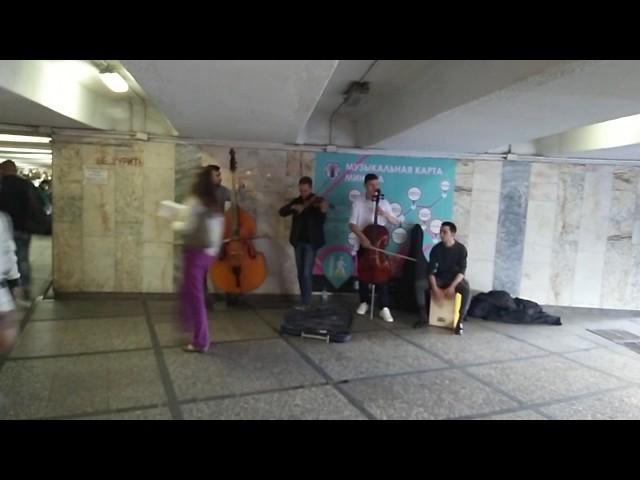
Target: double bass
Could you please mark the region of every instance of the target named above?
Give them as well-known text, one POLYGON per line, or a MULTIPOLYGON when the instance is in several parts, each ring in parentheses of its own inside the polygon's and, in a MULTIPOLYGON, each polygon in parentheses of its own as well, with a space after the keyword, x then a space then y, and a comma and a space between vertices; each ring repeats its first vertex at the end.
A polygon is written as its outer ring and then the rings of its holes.
POLYGON ((238 205, 236 177, 237 164, 234 149, 230 149, 230 168, 232 175, 231 206, 225 213, 225 228, 223 245, 217 258, 210 269, 210 278, 216 288, 228 293, 245 293, 257 289, 264 281, 266 277, 266 265, 264 255, 255 248, 251 239, 255 238, 257 229, 255 220, 249 213, 238 205))

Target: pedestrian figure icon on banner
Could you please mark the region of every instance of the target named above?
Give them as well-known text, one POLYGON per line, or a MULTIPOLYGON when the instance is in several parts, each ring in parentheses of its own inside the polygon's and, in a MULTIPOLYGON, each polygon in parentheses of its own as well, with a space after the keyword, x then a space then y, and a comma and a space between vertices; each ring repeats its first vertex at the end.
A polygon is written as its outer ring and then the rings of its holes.
POLYGON ((343 257, 340 257, 336 263, 336 267, 334 271, 334 276, 339 277, 345 277, 346 275, 345 266, 345 262, 343 257))

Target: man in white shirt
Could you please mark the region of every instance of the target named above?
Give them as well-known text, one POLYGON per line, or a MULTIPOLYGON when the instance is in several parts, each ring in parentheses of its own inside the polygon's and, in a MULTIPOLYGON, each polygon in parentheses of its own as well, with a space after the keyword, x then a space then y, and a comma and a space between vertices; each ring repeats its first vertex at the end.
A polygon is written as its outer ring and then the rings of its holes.
MULTIPOLYGON (((364 179, 365 193, 365 197, 360 197, 353 202, 349 225, 350 229, 356 236, 360 245, 359 256, 360 256, 364 248, 368 248, 372 246, 368 238, 361 232, 368 226, 374 223, 374 214, 375 204, 373 200, 376 192, 379 188, 379 182, 378 177, 374 174, 367 174, 364 179)), ((376 290, 379 295, 381 309, 380 315, 383 320, 389 322, 393 322, 393 318, 389 309, 389 296, 388 283, 376 284, 376 290)), ((391 206, 387 200, 380 200, 378 208, 378 212, 377 225, 384 225, 388 222, 398 226, 401 222, 392 213, 391 206)), ((369 284, 359 281, 359 292, 360 304, 356 313, 362 316, 368 312, 369 284)))

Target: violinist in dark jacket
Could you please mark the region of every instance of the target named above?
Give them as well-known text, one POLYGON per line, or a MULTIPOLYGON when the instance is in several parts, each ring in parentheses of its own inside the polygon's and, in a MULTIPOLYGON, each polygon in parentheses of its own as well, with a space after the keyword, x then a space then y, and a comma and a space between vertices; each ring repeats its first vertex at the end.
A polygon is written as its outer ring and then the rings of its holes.
POLYGON ((324 198, 316 196, 312 191, 312 179, 307 176, 300 178, 298 183, 300 195, 279 209, 280 216, 284 217, 293 215, 290 237, 290 242, 295 250, 296 264, 301 295, 301 304, 295 308, 304 310, 310 306, 312 289, 312 273, 317 250, 325 244, 324 231, 324 224, 329 205, 324 198))

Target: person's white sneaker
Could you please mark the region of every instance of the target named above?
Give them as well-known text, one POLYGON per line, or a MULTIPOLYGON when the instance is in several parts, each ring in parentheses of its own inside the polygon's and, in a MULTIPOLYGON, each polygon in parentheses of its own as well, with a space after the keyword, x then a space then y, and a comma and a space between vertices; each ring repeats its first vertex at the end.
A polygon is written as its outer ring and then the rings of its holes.
POLYGON ((367 313, 368 309, 368 304, 364 302, 360 304, 357 309, 356 312, 358 315, 363 315, 367 313))
POLYGON ((380 312, 380 316, 384 321, 389 322, 393 322, 394 320, 389 309, 390 308, 384 307, 380 312))

